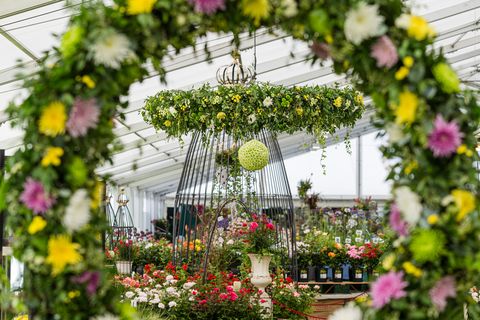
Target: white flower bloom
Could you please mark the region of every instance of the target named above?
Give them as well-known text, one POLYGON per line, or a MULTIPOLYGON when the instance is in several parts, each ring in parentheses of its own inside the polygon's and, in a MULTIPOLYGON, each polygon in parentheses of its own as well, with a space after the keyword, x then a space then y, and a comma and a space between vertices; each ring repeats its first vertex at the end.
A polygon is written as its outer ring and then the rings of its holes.
POLYGON ((449 205, 450 203, 454 202, 454 197, 452 195, 448 195, 442 199, 441 204, 441 205, 445 207, 449 205))
POLYGON ((256 118, 255 114, 252 114, 248 116, 248 123, 251 124, 255 123, 256 122, 256 118))
POLYGON ((166 290, 167 294, 171 295, 175 295, 177 293, 176 288, 172 287, 168 287, 166 290))
POLYGON ((166 277, 166 281, 170 281, 174 279, 173 275, 167 275, 166 277))
POLYGON ((419 196, 415 193, 407 186, 403 186, 394 190, 395 201, 398 207, 404 218, 409 224, 413 226, 417 223, 420 218, 421 213, 423 209, 419 196))
POLYGON ((196 285, 196 283, 194 282, 187 282, 183 285, 183 289, 188 290, 192 288, 192 287, 196 285))
POLYGON ((163 303, 159 303, 158 306, 160 309, 165 309, 165 305, 163 303))
POLYGON ((80 229, 87 224, 90 219, 90 208, 91 200, 89 199, 87 190, 83 189, 78 189, 72 196, 68 205, 65 211, 65 214, 63 218, 63 223, 67 229, 71 232, 75 231, 80 229))
POLYGON ((313 288, 316 290, 319 290, 320 288, 320 286, 319 285, 315 285, 313 288))
POLYGON ((168 304, 169 307, 172 308, 176 306, 178 304, 174 301, 170 301, 168 304))
POLYGON ((344 29, 344 32, 347 39, 356 45, 359 45, 362 41, 371 37, 378 36, 384 33, 386 29, 383 23, 384 19, 378 12, 378 5, 369 5, 363 2, 361 2, 356 8, 349 10, 346 17, 344 29))
POLYGON ((160 303, 160 299, 157 297, 156 297, 149 302, 152 304, 156 304, 160 303))
POLYGON ((169 109, 169 111, 171 115, 175 115, 177 111, 176 110, 172 105, 169 109))
POLYGON ((225 243, 228 245, 233 245, 234 244, 234 240, 232 239, 229 240, 225 243))
POLYGON ((217 219, 218 222, 220 222, 225 218, 223 216, 219 216, 217 219))
POLYGON ((295 16, 298 13, 297 4, 295 0, 283 0, 282 2, 282 6, 284 9, 284 16, 288 18, 295 16))
POLYGON ((265 98, 263 102, 263 106, 268 107, 272 106, 273 102, 272 98, 268 96, 268 97, 265 98))
POLYGON ((387 126, 386 130, 387 136, 388 134, 388 139, 391 144, 400 142, 403 138, 404 137, 403 135, 402 128, 399 126, 395 124, 391 124, 387 126))
POLYGON ((344 307, 335 311, 328 319, 331 320, 362 320, 362 311, 358 307, 351 303, 344 307))
POLYGON ((220 237, 219 237, 217 241, 218 241, 219 244, 223 244, 224 242, 224 238, 220 237))
POLYGON ((134 292, 130 291, 129 291, 125 293, 125 297, 129 299, 131 299, 135 294, 134 292))
POLYGON ((408 29, 410 24, 411 16, 412 15, 406 14, 405 13, 401 15, 395 20, 395 26, 402 29, 408 29))
POLYGON ((112 32, 100 38, 93 44, 91 49, 95 63, 104 65, 111 68, 115 69, 119 69, 122 63, 128 58, 133 57, 133 53, 130 48, 130 43, 128 39, 125 35, 116 32, 112 32))

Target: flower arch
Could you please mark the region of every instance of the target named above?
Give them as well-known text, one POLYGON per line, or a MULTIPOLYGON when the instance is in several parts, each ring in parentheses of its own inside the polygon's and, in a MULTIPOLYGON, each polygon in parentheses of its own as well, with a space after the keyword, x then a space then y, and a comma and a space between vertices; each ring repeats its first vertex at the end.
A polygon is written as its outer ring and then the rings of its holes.
MULTIPOLYGON (((473 161, 478 161, 475 134, 480 116, 475 94, 460 89, 460 81, 441 52, 429 49, 435 38, 435 33, 424 18, 411 15, 401 0, 350 0, 330 2, 307 0, 115 0, 112 7, 95 1, 83 5, 72 19, 60 45, 42 60, 39 72, 23 84, 31 92, 22 104, 9 106, 8 112, 15 125, 25 129, 24 146, 8 162, 8 178, 2 183, 0 207, 10 212, 9 225, 14 228, 16 239, 14 254, 26 263, 25 300, 32 316, 39 319, 75 317, 81 319, 108 314, 122 314, 123 318, 130 318, 129 310, 111 301, 112 288, 101 271, 103 255, 98 251, 103 224, 99 211, 101 184, 95 182, 94 168, 111 158, 112 120, 127 105, 119 98, 128 93, 129 85, 147 75, 147 61, 163 76, 162 60, 171 45, 176 51, 194 45, 197 38, 209 32, 240 32, 260 27, 278 27, 295 38, 311 44, 313 59, 333 57, 335 72, 348 72, 357 89, 373 97, 378 125, 389 133, 390 143, 382 148, 385 158, 398 160, 391 169, 389 177, 393 182, 395 204, 390 215, 391 227, 402 235, 383 267, 389 272, 373 285, 373 308, 365 309, 364 317, 368 319, 412 319, 459 316, 464 303, 470 302, 464 293, 473 285, 478 271, 478 232, 480 228, 476 202, 479 184, 473 161)), ((471 314, 480 314, 472 305, 471 314)))

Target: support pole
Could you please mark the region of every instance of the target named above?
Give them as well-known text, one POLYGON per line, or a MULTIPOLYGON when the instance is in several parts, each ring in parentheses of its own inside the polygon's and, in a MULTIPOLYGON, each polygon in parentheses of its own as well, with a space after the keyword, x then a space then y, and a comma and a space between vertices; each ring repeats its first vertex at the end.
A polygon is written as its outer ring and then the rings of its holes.
POLYGON ((357 163, 356 170, 356 194, 358 199, 360 199, 362 195, 362 171, 361 173, 362 165, 362 151, 361 136, 357 136, 357 158, 356 165, 357 163))
MULTIPOLYGON (((5 220, 6 212, 2 211, 0 211, 0 266, 3 265, 3 251, 5 228, 5 220)), ((5 150, 1 149, 0 150, 0 181, 4 180, 3 179, 5 167, 5 150)))

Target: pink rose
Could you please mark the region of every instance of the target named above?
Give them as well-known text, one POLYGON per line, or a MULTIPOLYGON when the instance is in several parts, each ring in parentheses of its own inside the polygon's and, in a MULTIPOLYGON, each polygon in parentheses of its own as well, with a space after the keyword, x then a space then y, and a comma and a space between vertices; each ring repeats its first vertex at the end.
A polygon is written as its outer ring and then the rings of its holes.
POLYGON ((253 232, 258 228, 258 223, 256 222, 252 222, 249 227, 249 229, 252 233, 253 232))

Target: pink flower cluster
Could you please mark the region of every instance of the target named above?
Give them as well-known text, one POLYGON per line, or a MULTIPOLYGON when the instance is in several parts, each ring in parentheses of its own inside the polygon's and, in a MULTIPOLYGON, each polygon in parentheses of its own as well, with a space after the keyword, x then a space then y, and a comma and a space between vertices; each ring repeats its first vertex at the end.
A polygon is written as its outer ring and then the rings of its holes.
POLYGON ((189 0, 194 4, 196 12, 199 12, 207 14, 212 14, 219 10, 221 10, 225 9, 225 0, 189 0))
POLYGON ((234 292, 234 290, 232 286, 228 286, 227 285, 226 290, 228 292, 219 294, 219 298, 222 300, 227 300, 227 299, 231 301, 235 301, 238 299, 238 295, 234 292))
POLYGON ((257 222, 251 222, 249 226, 249 230, 252 232, 254 232, 258 227, 259 226, 257 222))
POLYGON ((74 102, 73 106, 70 112, 69 118, 66 125, 69 133, 72 137, 78 137, 86 135, 87 131, 91 128, 95 128, 98 123, 100 112, 100 110, 96 103, 96 99, 91 99, 85 100, 77 98, 74 102))
POLYGON ((443 312, 447 305, 447 299, 456 297, 456 284, 455 279, 451 276, 447 276, 442 278, 436 283, 434 287, 430 289, 429 294, 433 304, 439 312, 443 312))
POLYGON ((409 233, 408 228, 408 223, 402 219, 401 213, 397 205, 392 203, 389 219, 390 226, 398 235, 403 236, 408 236, 409 233))
POLYGON ((347 254, 350 258, 355 259, 361 259, 364 252, 365 248, 364 246, 360 246, 358 247, 355 245, 351 245, 347 244, 346 246, 347 250, 347 254))
POLYGON ((454 121, 449 122, 445 121, 441 115, 437 115, 434 123, 434 127, 428 138, 428 147, 433 153, 434 157, 447 157, 455 153, 457 149, 462 143, 463 134, 460 130, 458 124, 454 121))
POLYGON ((395 46, 389 37, 385 35, 382 35, 371 48, 371 56, 375 59, 377 63, 376 62, 377 67, 385 67, 390 68, 394 66, 398 61, 398 55, 397 50, 395 46))

